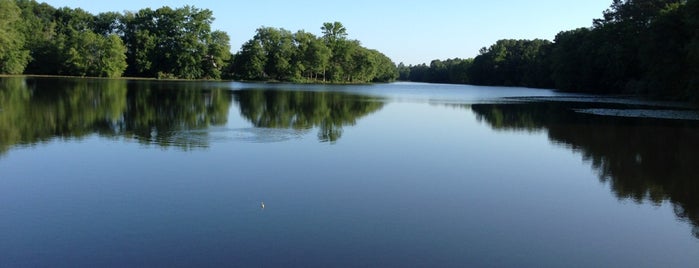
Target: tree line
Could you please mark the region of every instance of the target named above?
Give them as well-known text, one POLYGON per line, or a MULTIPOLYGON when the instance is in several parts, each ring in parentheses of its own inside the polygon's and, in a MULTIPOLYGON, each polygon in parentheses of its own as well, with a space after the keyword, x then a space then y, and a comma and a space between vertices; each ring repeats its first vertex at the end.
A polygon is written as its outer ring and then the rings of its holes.
POLYGON ((229 72, 235 79, 250 80, 272 80, 302 82, 340 82, 344 83, 387 82, 395 80, 398 76, 397 68, 390 58, 378 51, 363 47, 358 40, 351 40, 347 38, 347 30, 340 22, 325 23, 321 28, 323 36, 319 37, 302 30, 293 33, 282 28, 264 27, 258 28, 254 37, 243 45, 239 53, 235 55, 229 72))
POLYGON ((230 59, 229 36, 224 32, 210 30, 213 19, 212 11, 189 6, 173 9, 166 6, 155 10, 148 8, 135 12, 107 12, 94 15, 78 8, 55 8, 45 3, 38 3, 33 0, 0 0, 0 32, 4 33, 0 38, 0 74, 35 74, 103 77, 116 77, 123 76, 196 79, 206 78, 219 79, 225 62, 230 59))
POLYGON ((204 79, 236 78, 247 80, 316 81, 341 82, 378 82, 391 81, 397 78, 396 66, 390 59, 380 52, 362 47, 358 40, 349 40, 344 26, 338 22, 324 24, 322 38, 303 31, 293 34, 286 30, 267 27, 260 27, 253 39, 244 44, 234 60, 230 51, 230 38, 227 33, 210 29, 214 19, 212 11, 188 6, 177 8, 164 7, 156 9, 145 8, 135 12, 107 12, 94 15, 79 8, 58 8, 31 0, 0 0, 0 74, 28 74, 109 77, 121 76, 159 78, 204 79))
POLYGON ((676 99, 699 99, 699 20, 699 0, 614 0, 609 9, 603 12, 603 18, 593 20, 591 27, 560 32, 552 42, 547 40, 500 40, 489 47, 481 49, 479 55, 472 59, 433 60, 429 65, 424 64, 407 66, 399 63, 400 80, 423 82, 458 83, 481 85, 554 88, 565 91, 599 93, 634 94, 676 99))

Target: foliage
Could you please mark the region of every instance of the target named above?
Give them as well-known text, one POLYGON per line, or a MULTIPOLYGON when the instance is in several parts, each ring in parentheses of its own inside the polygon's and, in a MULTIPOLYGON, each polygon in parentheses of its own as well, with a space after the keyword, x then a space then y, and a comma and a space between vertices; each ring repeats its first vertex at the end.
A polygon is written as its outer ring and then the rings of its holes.
POLYGON ((501 40, 487 49, 481 49, 481 55, 477 56, 468 71, 469 77, 472 83, 482 85, 498 85, 513 86, 544 87, 548 84, 547 77, 542 77, 541 72, 548 73, 543 63, 546 52, 550 49, 551 43, 545 40, 535 39, 537 40, 501 40))
POLYGON ((134 12, 109 12, 93 15, 81 9, 57 8, 31 0, 0 0, 0 73, 117 77, 123 74, 141 77, 199 79, 236 78, 246 80, 274 80, 281 81, 351 83, 388 82, 397 79, 424 82, 557 88, 562 91, 638 94, 662 98, 699 100, 699 0, 614 0, 600 19, 595 19, 591 27, 559 32, 553 41, 503 39, 482 50, 474 59, 433 60, 429 65, 397 66, 382 53, 363 47, 359 41, 348 39, 347 28, 339 22, 323 23, 320 37, 304 31, 293 33, 282 28, 260 27, 252 39, 245 43, 236 55, 231 55, 228 34, 210 29, 214 14, 209 10, 192 7, 145 9, 134 12))
POLYGON ((397 68, 391 60, 380 52, 362 47, 357 40, 348 40, 346 28, 339 22, 323 24, 323 36, 319 38, 312 34, 301 30, 295 33, 289 31, 282 28, 262 27, 258 28, 254 37, 243 45, 240 51, 235 55, 231 72, 235 78, 246 80, 275 80, 279 81, 363 83, 370 82, 387 82, 395 80, 398 76, 397 68))
POLYGON ((438 60, 433 60, 430 65, 422 64, 414 66, 406 66, 401 63, 398 68, 400 73, 399 80, 408 80, 418 82, 441 83, 459 83, 463 84, 471 82, 467 72, 473 63, 473 59, 464 59, 456 58, 454 59, 448 59, 444 61, 438 60))
POLYGON ((23 24, 20 28, 24 30, 24 37, 27 41, 24 47, 30 54, 32 59, 28 64, 25 73, 34 74, 116 77, 121 76, 126 66, 125 47, 120 37, 104 28, 114 22, 115 14, 103 14, 95 16, 81 9, 60 8, 56 9, 44 3, 40 4, 32 0, 17 0, 17 4, 20 8, 20 14, 23 24), (99 31, 93 30, 99 28, 103 29, 99 31))
POLYGON ((23 72, 30 58, 29 51, 24 48, 25 44, 25 37, 22 35, 20 9, 13 0, 0 0, 0 74, 19 74, 23 72))
MULTIPOLYGON (((0 36, 0 50, 5 36, 25 50, 13 50, 15 54, 5 53, 0 54, 22 63, 21 52, 31 58, 24 73, 34 74, 85 76, 118 77, 124 74, 142 77, 164 77, 194 79, 206 78, 211 79, 219 79, 230 58, 230 39, 226 33, 219 31, 211 31, 210 26, 214 18, 210 10, 186 6, 175 9, 164 7, 156 10, 148 9, 123 13, 109 12, 93 15, 81 9, 61 8, 57 9, 45 3, 40 4, 33 0, 19 0, 11 1, 3 0, 2 4, 16 4, 20 9, 2 8, 1 10, 21 19, 14 28, 14 32, 25 33, 16 38, 9 34, 0 36)), ((16 20, 9 17, 1 25, 9 25, 16 20)))
POLYGON ((187 79, 195 79, 208 78, 217 79, 221 77, 224 62, 230 59, 229 38, 226 33, 219 31, 211 31, 210 26, 214 19, 211 11, 207 9, 200 9, 190 6, 175 9, 164 7, 154 10, 147 8, 134 13, 126 12, 122 17, 117 29, 121 29, 123 38, 127 48, 127 56, 129 68, 125 71, 128 75, 147 77, 171 77, 187 79))
POLYGON ((594 20, 592 27, 559 32, 552 43, 545 40, 500 40, 488 48, 483 48, 480 54, 469 65, 459 68, 435 59, 430 65, 399 66, 400 80, 446 83, 469 83, 479 85, 519 86, 556 88, 563 91, 637 94, 662 98, 699 100, 699 29, 699 0, 614 0, 609 9, 603 12, 603 18, 594 20))

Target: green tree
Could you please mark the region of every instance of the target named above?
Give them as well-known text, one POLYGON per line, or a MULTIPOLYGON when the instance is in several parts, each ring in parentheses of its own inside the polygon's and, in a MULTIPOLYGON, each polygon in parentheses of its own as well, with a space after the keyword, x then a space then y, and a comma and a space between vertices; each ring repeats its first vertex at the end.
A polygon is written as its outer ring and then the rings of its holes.
POLYGON ((60 51, 58 39, 60 39, 58 32, 59 25, 55 21, 54 16, 57 11, 55 8, 45 3, 40 4, 33 0, 18 0, 17 2, 22 11, 22 20, 25 26, 24 30, 26 42, 25 48, 30 51, 31 59, 26 68, 24 73, 37 74, 57 74, 59 67, 63 62, 60 56, 60 51))
POLYGON ((97 14, 93 19, 90 28, 96 33, 105 36, 112 34, 122 34, 122 26, 123 14, 116 12, 106 12, 97 14))
POLYGON ((126 66, 124 51, 124 46, 119 36, 112 33, 117 31, 109 28, 114 27, 116 15, 111 13, 96 17, 83 10, 66 8, 56 9, 46 4, 38 4, 34 1, 19 0, 24 27, 25 36, 28 41, 25 48, 31 52, 32 59, 26 69, 26 73, 39 74, 54 74, 84 76, 96 76, 117 77, 122 74, 126 66), (108 21, 108 17, 112 20, 108 26, 104 26, 101 34, 94 32, 92 27, 97 27, 96 18, 103 18, 103 21, 108 21))
POLYGON ((126 12, 122 18, 123 28, 123 34, 122 38, 127 48, 127 63, 128 65, 126 73, 130 76, 139 76, 154 77, 154 63, 155 59, 154 56, 157 42, 155 33, 151 33, 155 27, 152 19, 154 11, 148 8, 142 9, 135 13, 131 12, 126 12))
POLYGON ((377 50, 369 50, 370 53, 373 54, 374 62, 376 64, 374 77, 371 80, 374 82, 390 82, 394 81, 398 78, 399 74, 398 69, 394 62, 388 57, 382 53, 377 50))
POLYGON ((221 66, 230 55, 224 51, 228 37, 221 32, 211 32, 211 24, 214 19, 211 11, 207 9, 200 9, 190 6, 174 9, 167 7, 163 7, 156 10, 148 9, 143 9, 135 13, 127 12, 122 19, 123 38, 127 49, 128 67, 127 74, 136 76, 157 77, 172 77, 188 79, 201 78, 216 78, 220 76, 221 66))
POLYGON ((292 77, 293 73, 292 67, 292 59, 295 52, 293 37, 292 33, 288 30, 269 27, 262 27, 257 29, 257 32, 253 39, 261 45, 267 60, 266 61, 264 69, 266 74, 270 77, 277 80, 287 80, 292 77))
POLYGON ((65 65, 65 70, 68 74, 82 76, 105 77, 120 77, 126 68, 126 61, 125 48, 120 38, 113 34, 106 36, 102 36, 90 31, 84 31, 82 32, 75 32, 71 34, 67 48, 67 57, 65 65))
POLYGON ((592 82, 596 81, 597 71, 593 63, 593 57, 590 57, 594 48, 590 41, 591 30, 587 28, 580 28, 575 30, 567 31, 557 34, 554 41, 555 43, 551 56, 551 67, 552 71, 551 76, 557 89, 569 91, 593 91, 600 89, 592 82))
POLYGON ((636 28, 648 28, 667 6, 682 4, 688 2, 685 0, 613 0, 613 1, 609 8, 603 12, 603 19, 598 19, 594 20, 595 26, 598 26, 611 23, 631 23, 636 28))
POLYGON ((341 22, 325 22, 321 28, 323 34, 323 38, 327 40, 327 42, 332 43, 338 41, 347 39, 348 34, 346 29, 341 22))
POLYGON ((266 78, 265 69, 267 58, 261 44, 254 40, 250 40, 242 45, 240 52, 234 57, 233 66, 233 71, 236 78, 246 80, 261 80, 266 78))
POLYGON ((25 38, 22 34, 21 10, 13 0, 0 0, 0 73, 9 74, 19 74, 23 72, 29 61, 29 51, 25 47, 25 38))
POLYGON ((397 67, 399 74, 398 80, 401 81, 411 81, 411 78, 410 80, 412 66, 407 66, 402 62, 400 62, 397 67))
POLYGON ((351 63, 352 55, 357 47, 360 47, 359 42, 355 40, 347 40, 347 29, 339 22, 325 22, 321 28, 323 35, 323 39, 331 51, 331 56, 326 74, 326 78, 335 82, 349 82, 351 75, 349 73, 352 68, 351 63))
POLYGON ((543 58, 547 54, 543 51, 550 49, 551 41, 537 39, 533 40, 515 40, 507 39, 505 40, 500 40, 488 48, 483 48, 480 55, 475 58, 469 72, 470 81, 475 84, 482 85, 525 86, 533 87, 548 83, 548 76, 539 73, 547 69, 547 61, 543 58))
POLYGON ((467 59, 453 58, 455 59, 439 60, 435 60, 431 61, 430 65, 422 64, 408 67, 399 65, 401 80, 418 82, 441 83, 450 83, 465 84, 470 82, 469 76, 469 72, 473 62, 473 59, 467 59))
POLYGON ((204 71, 204 78, 215 79, 220 79, 223 69, 227 63, 231 58, 230 47, 230 38, 227 33, 220 31, 213 31, 207 41, 207 49, 208 53, 202 63, 202 68, 204 71))
POLYGON ((329 43, 332 52, 327 75, 330 81, 337 82, 351 82, 352 71, 354 67, 352 62, 353 58, 352 57, 356 50, 361 47, 358 41, 354 40, 339 39, 329 43))
POLYGON ((691 69, 692 62, 688 58, 685 48, 690 41, 690 29, 683 17, 679 4, 667 6, 649 27, 647 33, 642 36, 639 51, 640 64, 643 72, 639 90, 643 93, 653 95, 671 95, 684 99, 691 97, 691 93, 686 90, 691 76, 687 70, 691 69))
POLYGON ((321 39, 310 33, 301 30, 294 34, 294 42, 297 50, 294 61, 296 65, 297 76, 301 76, 305 77, 309 80, 317 80, 319 74, 324 74, 325 70, 327 69, 330 58, 331 51, 330 50, 321 39))

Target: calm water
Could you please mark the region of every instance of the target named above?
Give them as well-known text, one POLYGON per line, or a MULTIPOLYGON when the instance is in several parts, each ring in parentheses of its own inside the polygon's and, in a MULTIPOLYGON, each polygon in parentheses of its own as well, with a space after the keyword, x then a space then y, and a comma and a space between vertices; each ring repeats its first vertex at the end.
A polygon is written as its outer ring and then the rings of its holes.
POLYGON ((543 90, 401 83, 363 86, 328 86, 21 78, 0 78, 0 267, 354 267, 699 267, 699 121, 633 117, 655 113, 697 115, 681 108, 665 108, 637 102, 577 97, 543 90), (632 111, 630 116, 606 116, 598 111, 632 111))

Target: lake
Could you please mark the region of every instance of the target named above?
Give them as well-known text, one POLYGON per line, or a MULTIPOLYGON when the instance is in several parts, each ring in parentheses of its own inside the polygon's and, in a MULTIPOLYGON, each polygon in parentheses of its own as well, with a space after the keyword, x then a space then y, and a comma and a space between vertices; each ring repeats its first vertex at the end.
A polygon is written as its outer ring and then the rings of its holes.
POLYGON ((674 267, 699 267, 699 123, 696 111, 677 104, 608 97, 576 95, 537 89, 406 83, 363 85, 299 85, 223 82, 193 82, 8 77, 0 78, 0 267, 674 267))

